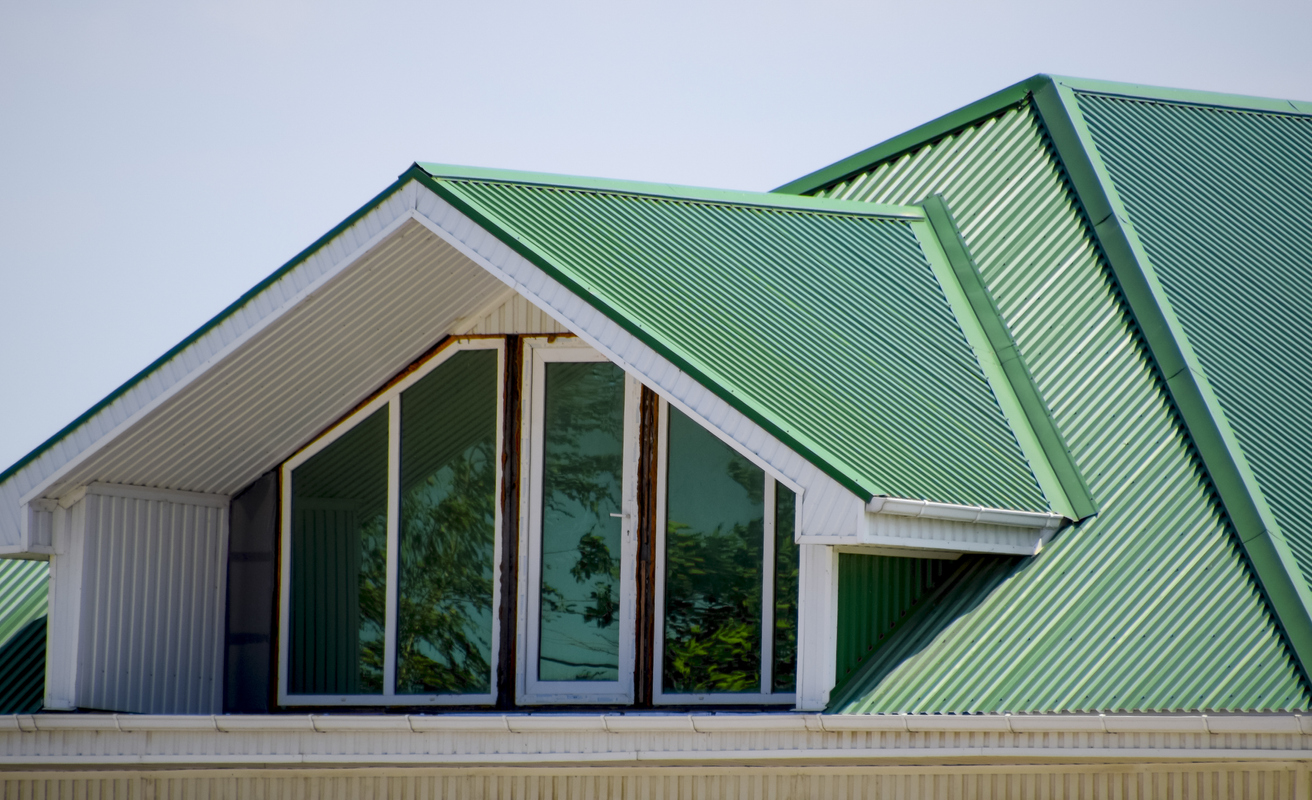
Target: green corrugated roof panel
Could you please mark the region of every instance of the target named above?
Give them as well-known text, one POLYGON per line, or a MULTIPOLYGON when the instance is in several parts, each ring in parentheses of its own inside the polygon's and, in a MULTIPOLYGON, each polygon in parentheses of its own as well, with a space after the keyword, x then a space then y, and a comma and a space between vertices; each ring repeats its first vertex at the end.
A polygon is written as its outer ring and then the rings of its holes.
POLYGON ((31 713, 40 709, 44 690, 45 668, 45 623, 47 608, 48 566, 44 561, 30 561, 0 560, 0 714, 31 713))
POLYGON ((441 179, 434 186, 508 242, 583 294, 589 301, 858 492, 1026 510, 1049 508, 917 238, 918 211, 875 208, 754 193, 686 191, 665 186, 606 182, 556 185, 541 177, 468 173, 434 165, 420 165, 441 179))
POLYGON ((1084 220, 1036 111, 1027 99, 1010 97, 983 120, 900 151, 864 172, 821 188, 826 197, 905 204, 942 192, 1001 317, 1008 326, 1058 430, 1099 507, 1098 515, 1063 531, 1040 555, 1015 565, 985 559, 929 613, 898 630, 830 708, 840 712, 1044 712, 1204 710, 1253 711, 1308 708, 1309 690, 1256 581, 1125 301, 1084 220))
POLYGON ((1137 235, 1251 469, 1307 580, 1312 583, 1312 517, 1302 503, 1312 496, 1312 291, 1312 116, 1075 91, 1079 108, 1137 235))

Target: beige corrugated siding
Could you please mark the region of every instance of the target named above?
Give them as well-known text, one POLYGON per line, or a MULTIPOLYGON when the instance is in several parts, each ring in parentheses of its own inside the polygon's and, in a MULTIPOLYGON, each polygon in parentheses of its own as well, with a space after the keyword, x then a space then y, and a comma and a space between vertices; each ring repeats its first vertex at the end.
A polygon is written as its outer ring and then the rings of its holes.
POLYGON ((917 626, 905 626, 867 668, 862 693, 842 707, 849 711, 939 711, 1252 710, 1306 708, 1310 699, 1228 524, 1224 519, 1133 321, 1076 208, 1076 204, 1031 106, 1024 104, 827 189, 825 196, 885 203, 914 203, 933 193, 942 193, 1056 423, 1100 509, 1099 515, 1063 532, 1038 556, 935 631, 930 640, 911 644, 917 626))
POLYGON ((167 800, 201 798, 297 798, 301 800, 336 798, 402 798, 421 800, 444 798, 566 799, 684 800, 720 798, 831 799, 898 798, 906 800, 944 800, 998 798, 1109 800, 1282 800, 1305 795, 1309 775, 1304 765, 1164 765, 1132 764, 1090 768, 1060 766, 896 768, 718 768, 672 771, 648 769, 571 769, 544 773, 532 771, 389 770, 241 771, 10 774, 0 779, 5 798, 118 798, 167 800))

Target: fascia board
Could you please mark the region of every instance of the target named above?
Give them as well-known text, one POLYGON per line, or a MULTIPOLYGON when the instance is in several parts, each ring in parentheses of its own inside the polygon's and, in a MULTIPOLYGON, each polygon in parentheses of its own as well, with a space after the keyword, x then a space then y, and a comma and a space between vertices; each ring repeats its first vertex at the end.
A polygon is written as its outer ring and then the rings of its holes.
POLYGON ((943 198, 936 194, 922 203, 927 215, 925 243, 933 242, 939 249, 936 253, 926 248, 946 294, 986 374, 1040 485, 1054 510, 1071 520, 1080 520, 1097 513, 1097 506, 1042 397, 972 258, 943 198))
POLYGON ((1312 115, 1312 102, 1287 99, 1271 98, 1115 82, 1051 75, 1053 81, 1077 91, 1135 99, 1238 110, 1300 115, 1312 115))
POLYGON ((874 164, 889 159, 972 125, 1020 103, 1037 88, 1050 80, 1047 75, 1034 76, 832 164, 774 189, 774 193, 800 195, 810 193, 864 171, 874 164))
POLYGON ((1114 274, 1193 443, 1214 486, 1306 678, 1312 663, 1312 596, 1289 547, 1160 282, 1093 141, 1070 82, 1054 80, 1034 93, 1035 107, 1090 222, 1095 237, 1114 274))
MULTIPOLYGON (((422 735, 440 732, 458 733, 705 733, 779 731, 847 733, 857 731, 967 733, 1166 733, 1312 735, 1312 717, 1296 714, 987 714, 983 715, 751 713, 730 715, 665 713, 641 714, 485 714, 387 715, 243 715, 45 714, 0 716, 0 733, 45 734, 79 731, 109 733, 374 733, 381 732, 422 735)), ((1286 759, 1298 751, 1282 750, 1286 759)))
POLYGON ((774 194, 767 193, 595 178, 419 162, 414 166, 436 180, 472 180, 628 194, 666 199, 788 210, 917 220, 923 218, 923 213, 916 207, 774 194))
POLYGON ((866 486, 859 478, 838 467, 835 459, 826 456, 823 450, 800 435, 784 429, 753 403, 737 395, 718 380, 693 363, 690 359, 650 334, 626 315, 599 298, 592 288, 578 282, 550 258, 531 247, 511 225, 460 191, 458 186, 424 175, 416 178, 418 182, 463 213, 502 243, 559 282, 606 317, 673 364, 722 400, 754 422, 865 502, 876 494, 874 488, 866 486))
POLYGON ((339 235, 384 202, 404 186, 412 177, 413 169, 401 175, 398 179, 363 206, 250 289, 180 342, 129 379, 89 409, 0 473, 1 485, 20 470, 80 427, 193 344, 211 330, 241 310, 248 302, 328 244, 339 235))

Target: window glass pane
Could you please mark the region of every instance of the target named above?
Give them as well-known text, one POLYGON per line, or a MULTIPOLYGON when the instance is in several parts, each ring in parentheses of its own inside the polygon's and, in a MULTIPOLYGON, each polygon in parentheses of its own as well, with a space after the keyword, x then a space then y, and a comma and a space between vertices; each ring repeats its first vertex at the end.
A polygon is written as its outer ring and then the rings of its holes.
POLYGON ((397 693, 485 693, 491 690, 491 670, 496 491, 497 352, 490 349, 458 352, 401 395, 400 527, 399 531, 397 633, 397 693))
POLYGON ((290 643, 288 691, 295 694, 376 694, 382 691, 386 573, 386 512, 388 444, 388 409, 383 407, 294 470, 292 474, 290 643))
POLYGON ((773 692, 794 693, 796 680, 799 546, 795 542, 795 526, 796 496, 792 491, 776 483, 775 523, 774 624, 773 657, 773 692))
POLYGON ((543 453, 539 679, 545 681, 618 681, 621 520, 610 516, 621 511, 624 378, 622 369, 605 362, 565 363, 546 363, 543 433, 543 453))
POLYGON ((665 569, 663 691, 670 693, 713 692, 760 692, 764 472, 681 413, 671 407, 668 428, 665 569))

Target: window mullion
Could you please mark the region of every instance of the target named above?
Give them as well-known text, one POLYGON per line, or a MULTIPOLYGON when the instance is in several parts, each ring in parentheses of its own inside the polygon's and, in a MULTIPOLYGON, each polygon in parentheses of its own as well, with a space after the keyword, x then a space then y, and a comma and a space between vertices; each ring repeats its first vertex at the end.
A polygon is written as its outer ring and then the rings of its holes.
POLYGON ((401 420, 400 413, 400 392, 389 400, 388 486, 387 490, 385 638, 383 694, 389 697, 396 694, 397 629, 399 554, 400 480, 399 481, 401 420))
POLYGON ((775 549, 775 531, 776 481, 766 473, 764 480, 763 546, 761 620, 761 693, 768 694, 772 692, 773 678, 774 589, 775 549))

